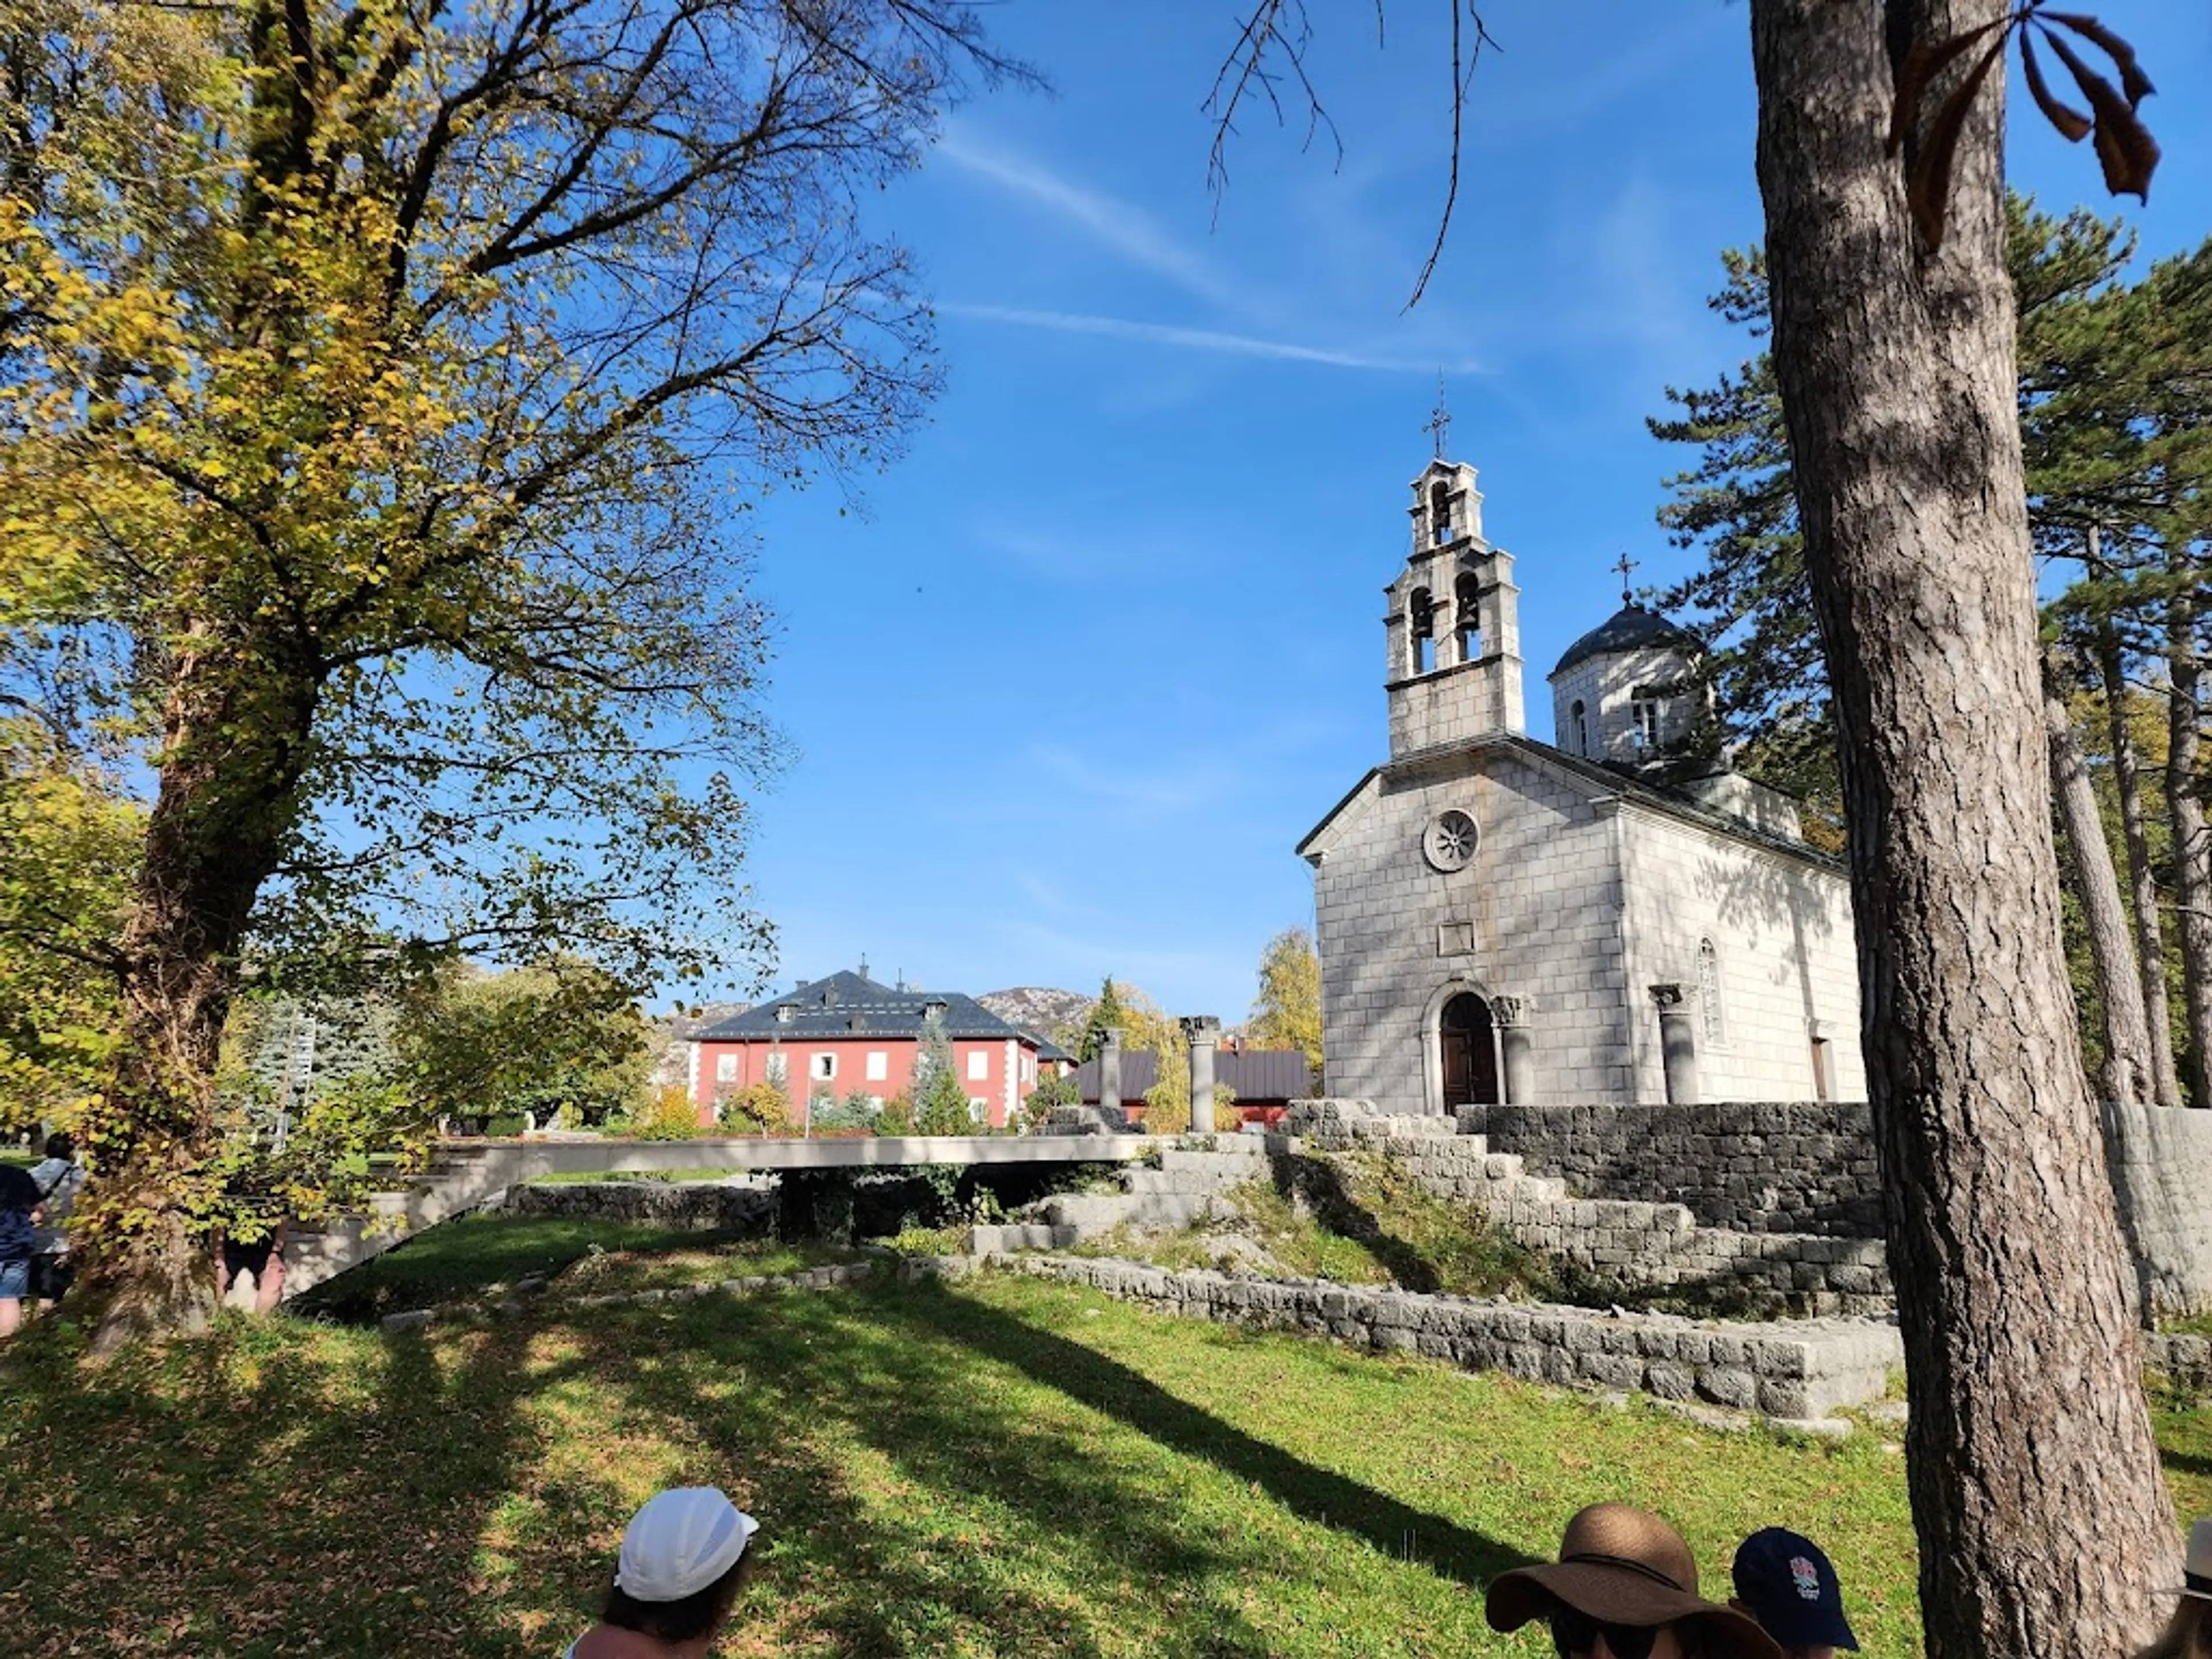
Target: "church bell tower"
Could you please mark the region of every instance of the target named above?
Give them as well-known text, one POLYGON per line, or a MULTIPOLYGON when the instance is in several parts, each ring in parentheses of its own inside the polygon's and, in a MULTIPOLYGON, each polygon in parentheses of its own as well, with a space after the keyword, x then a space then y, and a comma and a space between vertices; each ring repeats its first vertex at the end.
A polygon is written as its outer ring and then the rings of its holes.
POLYGON ((1438 455, 1412 483, 1412 550, 1400 577, 1386 589, 1386 687, 1392 760, 1492 733, 1525 732, 1513 557, 1483 539, 1476 470, 1438 455))

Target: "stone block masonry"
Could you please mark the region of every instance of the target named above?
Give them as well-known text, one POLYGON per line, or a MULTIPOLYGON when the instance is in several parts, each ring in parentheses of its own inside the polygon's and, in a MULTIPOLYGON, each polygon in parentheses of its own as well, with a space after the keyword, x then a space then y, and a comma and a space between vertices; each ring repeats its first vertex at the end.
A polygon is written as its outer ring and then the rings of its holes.
MULTIPOLYGON (((1845 1103, 1732 1103, 1695 1106, 1592 1104, 1467 1107, 1459 1113, 1461 1127, 1497 1151, 1520 1156, 1531 1171, 1561 1178, 1581 1197, 1662 1201, 1685 1205, 1707 1226, 1749 1234, 1809 1234, 1837 1238, 1879 1238, 1883 1231, 1879 1170, 1868 1105, 1845 1103)), ((2212 1113, 2107 1103, 2100 1109, 2108 1165, 2124 1234, 2133 1251, 2146 1310, 2155 1316, 2190 1315, 2212 1310, 2212 1113)))
POLYGON ((1564 1178, 1581 1195, 1686 1205, 1705 1225, 1745 1233, 1796 1233, 1850 1238, 1880 1238, 1884 1229, 1869 1107, 1862 1103, 1729 1103, 1699 1105, 1566 1104, 1547 1106, 1474 1106, 1460 1109, 1461 1126, 1499 1150, 1521 1156, 1532 1170, 1564 1178))
POLYGON ((1656 1291, 1717 1299, 1747 1312, 1880 1316, 1894 1306, 1884 1248, 1878 1241, 1779 1232, 1753 1233, 1701 1224, 1702 1218, 1681 1204, 1639 1199, 1571 1197, 1562 1176, 1526 1175, 1522 1155, 1493 1152, 1487 1136, 1463 1133, 1449 1118, 1374 1116, 1358 1102, 1293 1102, 1277 1145, 1282 1152, 1363 1150, 1388 1156, 1435 1197, 1482 1208, 1492 1224, 1525 1248, 1565 1261, 1586 1276, 1627 1292, 1656 1291))
POLYGON ((1789 1421, 1826 1418, 1839 1407, 1879 1399, 1904 1357, 1895 1328, 1870 1320, 1836 1319, 1752 1324, 1696 1322, 1660 1315, 1610 1315, 1578 1308, 1419 1294, 1310 1280, 1255 1279, 1206 1272, 1172 1272, 1116 1259, 1023 1255, 1001 1259, 1006 1269, 1090 1286, 1117 1298, 1193 1318, 1334 1338, 1382 1352, 1415 1353, 1473 1370, 1498 1370, 1530 1381, 1590 1389, 1638 1389, 1663 1400, 1703 1402, 1789 1421))
POLYGON ((2107 1158, 2124 1234, 2134 1251, 2146 1308, 2154 1315, 2187 1315, 2212 1310, 2212 1113, 2107 1104, 2102 1110, 2107 1158))

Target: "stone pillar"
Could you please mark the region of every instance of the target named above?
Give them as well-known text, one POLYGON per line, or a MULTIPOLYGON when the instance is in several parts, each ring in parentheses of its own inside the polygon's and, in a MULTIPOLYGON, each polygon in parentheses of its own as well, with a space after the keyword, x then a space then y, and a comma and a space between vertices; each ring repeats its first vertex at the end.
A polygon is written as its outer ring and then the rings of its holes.
POLYGON ((1694 1023, 1683 984, 1677 982, 1652 984, 1649 988, 1658 1010, 1667 1103, 1692 1105, 1699 1103, 1694 1023))
POLYGON ((1220 1023, 1217 1017, 1202 1015, 1184 1017, 1178 1022, 1188 1043, 1188 1056, 1191 1133, 1211 1133, 1214 1131, 1214 1092, 1215 1053, 1219 1038, 1220 1023))
POLYGON ((1491 999, 1490 1008, 1500 1045, 1503 1099, 1509 1104, 1520 1105, 1533 1103, 1534 1093, 1533 1060, 1525 998, 1500 994, 1491 999))
POLYGON ((1121 1115, 1121 1033, 1118 1028, 1109 1028, 1103 1034, 1099 1054, 1100 1073, 1099 1112, 1103 1120, 1110 1123, 1121 1115))

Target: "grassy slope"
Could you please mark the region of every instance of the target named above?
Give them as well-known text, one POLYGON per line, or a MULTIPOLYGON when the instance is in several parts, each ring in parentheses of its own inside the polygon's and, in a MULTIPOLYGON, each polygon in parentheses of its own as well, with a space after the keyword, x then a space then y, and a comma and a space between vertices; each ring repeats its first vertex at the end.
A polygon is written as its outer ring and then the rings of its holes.
POLYGON ((487 1286, 533 1275, 557 1275, 561 1290, 599 1293, 748 1275, 781 1273, 851 1255, 823 1247, 790 1247, 736 1240, 714 1232, 582 1217, 468 1215, 434 1228, 304 1294, 296 1311, 356 1319, 474 1297, 487 1286))
MULTIPOLYGON (((555 1655, 582 1623, 629 1510, 663 1483, 719 1481, 765 1521, 769 1569, 731 1651, 751 1655, 1375 1656, 1541 1652, 1486 1632, 1476 1587, 1506 1564, 1549 1550, 1565 1515, 1595 1498, 1630 1496, 1672 1515, 1715 1576, 1736 1535, 1771 1521, 1796 1523, 1830 1546, 1869 1653, 1913 1652, 1911 1540, 1899 1461, 1869 1436, 1835 1447, 1711 1434, 1645 1407, 1622 1411, 1512 1382, 1149 1316, 1067 1287, 995 1279, 951 1291, 912 1287, 622 1310, 400 1339, 281 1321, 81 1373, 52 1350, 23 1349, 0 1374, 0 1624, 15 1651, 222 1655, 555 1655)), ((2201 1421, 2167 1421, 2191 1503, 2212 1505, 2201 1421)))

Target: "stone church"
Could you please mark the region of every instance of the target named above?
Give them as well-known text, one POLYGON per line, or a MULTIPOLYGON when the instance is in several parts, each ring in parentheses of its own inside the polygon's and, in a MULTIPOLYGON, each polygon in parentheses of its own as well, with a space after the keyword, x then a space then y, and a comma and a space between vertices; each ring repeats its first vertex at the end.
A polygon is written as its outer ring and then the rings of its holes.
POLYGON ((1692 678, 1698 640, 1632 601, 1573 643, 1551 674, 1556 743, 1526 735, 1513 556, 1484 539, 1475 469, 1438 458, 1413 483, 1411 556, 1385 593, 1389 759, 1363 777, 1297 848, 1314 868, 1328 1091, 1394 1113, 1442 1113, 1463 1104, 1864 1099, 1850 903, 1844 868, 1802 841, 1795 802, 1731 770, 1721 758, 1705 696, 1692 678))

